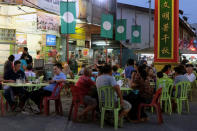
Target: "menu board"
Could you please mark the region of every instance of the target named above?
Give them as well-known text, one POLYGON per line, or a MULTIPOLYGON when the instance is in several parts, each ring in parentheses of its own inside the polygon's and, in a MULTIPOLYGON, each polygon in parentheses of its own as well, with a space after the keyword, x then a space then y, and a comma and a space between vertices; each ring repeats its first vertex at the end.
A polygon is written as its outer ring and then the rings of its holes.
POLYGON ((0 28, 0 43, 3 44, 15 44, 16 42, 16 30, 14 29, 6 29, 0 28))
POLYGON ((59 16, 50 14, 49 13, 39 12, 37 14, 37 29, 42 30, 49 30, 59 32, 60 21, 59 16))

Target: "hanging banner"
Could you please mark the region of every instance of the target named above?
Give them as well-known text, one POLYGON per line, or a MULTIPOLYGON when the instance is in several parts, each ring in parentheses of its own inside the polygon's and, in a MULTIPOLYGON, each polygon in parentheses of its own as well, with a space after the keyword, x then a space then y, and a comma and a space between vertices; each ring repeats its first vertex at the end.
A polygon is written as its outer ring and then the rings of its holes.
POLYGON ((126 19, 119 19, 121 20, 117 20, 116 23, 116 34, 115 39, 120 41, 121 40, 126 40, 126 34, 127 30, 126 29, 126 23, 127 25, 126 21, 127 23, 126 19))
POLYGON ((60 7, 61 21, 61 33, 64 34, 75 34, 76 20, 76 6, 75 2, 65 2, 61 1, 60 3, 60 7))
POLYGON ((132 28, 132 35, 131 38, 132 36, 131 40, 132 38, 132 43, 141 43, 141 26, 137 25, 133 25, 132 28))
POLYGON ((101 20, 101 37, 108 38, 113 38, 113 16, 109 14, 103 14, 101 20))
POLYGON ((163 62, 167 63, 171 62, 176 63, 178 62, 178 45, 179 25, 179 4, 178 0, 155 0, 155 42, 154 51, 155 57, 154 61, 157 62, 163 62))

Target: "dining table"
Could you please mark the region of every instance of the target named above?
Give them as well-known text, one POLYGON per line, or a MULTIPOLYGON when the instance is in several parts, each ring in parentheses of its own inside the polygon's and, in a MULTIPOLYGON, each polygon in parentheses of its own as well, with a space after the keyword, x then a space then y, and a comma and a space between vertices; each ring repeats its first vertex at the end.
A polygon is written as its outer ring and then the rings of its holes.
POLYGON ((36 90, 42 87, 48 86, 50 84, 48 83, 30 83, 26 82, 28 83, 2 83, 3 86, 17 87, 21 88, 22 87, 28 88, 26 89, 30 92, 34 90, 32 89, 36 89, 36 90))

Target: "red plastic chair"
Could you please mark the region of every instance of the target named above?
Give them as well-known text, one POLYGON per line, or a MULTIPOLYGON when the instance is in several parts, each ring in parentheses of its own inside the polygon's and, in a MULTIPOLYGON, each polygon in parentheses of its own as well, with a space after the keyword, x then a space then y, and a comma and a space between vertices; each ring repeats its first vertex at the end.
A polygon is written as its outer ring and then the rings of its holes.
MULTIPOLYGON (((70 89, 71 87, 72 97, 72 102, 69 113, 68 120, 71 120, 72 112, 74 107, 73 121, 76 121, 77 120, 77 116, 78 110, 80 106, 81 105, 82 105, 86 106, 83 101, 83 97, 84 96, 80 95, 79 90, 75 85, 71 85, 70 89)), ((92 119, 95 120, 95 110, 93 110, 92 113, 92 119)))
POLYGON ((84 97, 80 95, 79 92, 78 88, 74 85, 70 85, 72 86, 69 88, 71 88, 72 96, 72 102, 69 113, 68 120, 71 120, 72 112, 74 107, 73 121, 74 119, 74 121, 78 119, 77 118, 78 109, 80 105, 84 105, 83 98, 84 97))
POLYGON ((155 107, 156 111, 159 124, 163 123, 162 112, 161 113, 160 102, 160 98, 162 90, 162 88, 158 89, 160 90, 157 90, 156 94, 155 94, 151 103, 149 104, 143 104, 143 103, 138 106, 138 120, 140 120, 141 116, 141 111, 142 107, 155 107))
POLYGON ((0 96, 1 101, 0 99, 1 105, 1 114, 3 117, 5 112, 4 109, 4 97, 1 91, 0 96))
POLYGON ((45 115, 49 115, 49 109, 50 111, 49 107, 50 103, 49 105, 50 100, 54 100, 55 102, 55 107, 56 113, 61 115, 63 114, 62 109, 62 104, 60 94, 61 90, 63 87, 63 83, 58 83, 54 89, 51 96, 45 96, 43 100, 44 106, 44 113, 45 115), (59 89, 59 90, 57 93, 56 90, 59 89))

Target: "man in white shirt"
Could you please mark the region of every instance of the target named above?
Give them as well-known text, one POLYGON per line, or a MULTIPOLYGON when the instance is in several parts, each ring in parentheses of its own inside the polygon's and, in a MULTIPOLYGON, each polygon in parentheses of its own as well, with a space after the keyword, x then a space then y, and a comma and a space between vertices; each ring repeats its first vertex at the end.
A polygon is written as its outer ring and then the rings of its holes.
POLYGON ((187 64, 186 67, 187 74, 186 72, 185 76, 190 80, 188 81, 192 82, 197 79, 196 78, 196 77, 194 73, 193 72, 193 65, 191 64, 187 64))

